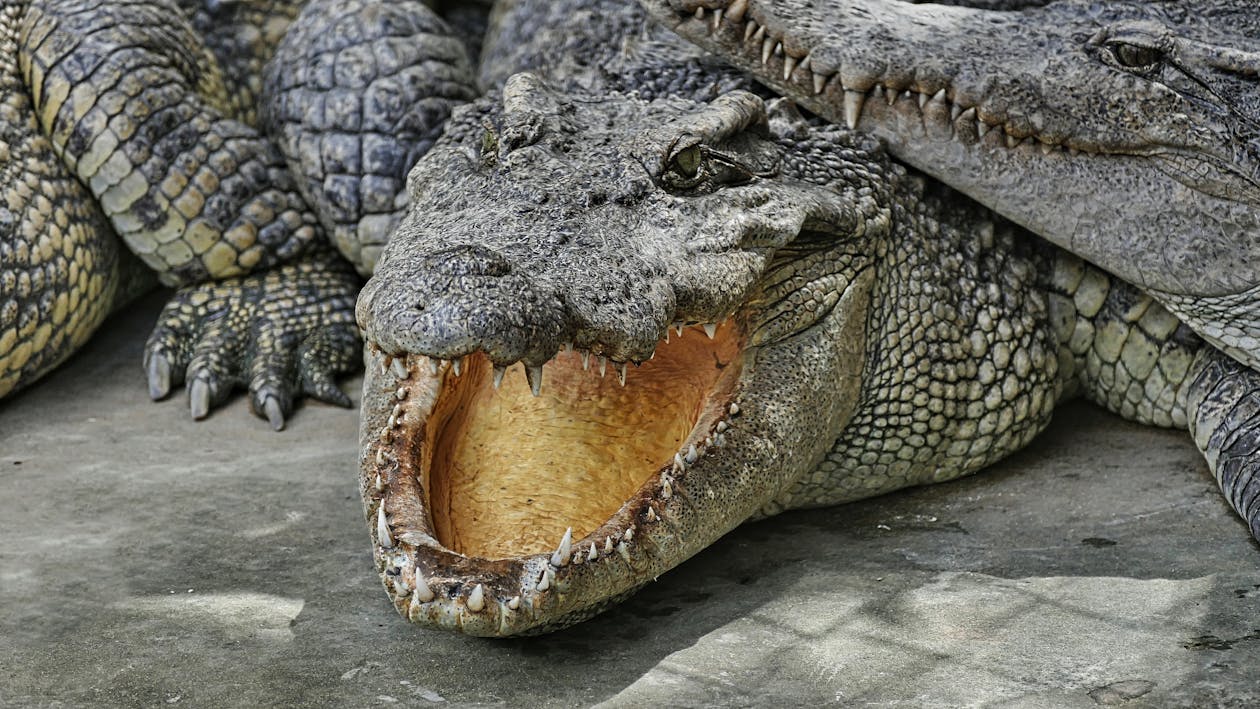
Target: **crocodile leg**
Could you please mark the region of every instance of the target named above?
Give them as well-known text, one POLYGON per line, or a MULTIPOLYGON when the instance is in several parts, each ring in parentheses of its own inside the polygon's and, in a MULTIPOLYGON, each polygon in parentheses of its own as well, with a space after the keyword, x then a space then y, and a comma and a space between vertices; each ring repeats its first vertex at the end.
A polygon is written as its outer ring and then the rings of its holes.
POLYGON ((249 388, 251 409, 279 430, 291 412, 295 395, 303 394, 337 405, 350 406, 350 399, 336 386, 336 377, 359 368, 361 346, 352 308, 360 283, 352 268, 323 245, 298 260, 267 271, 181 289, 167 305, 145 347, 145 366, 152 398, 164 398, 173 387, 186 382, 192 416, 199 419, 207 415, 211 407, 222 403, 235 387, 249 388))
POLYGON ((1206 347, 1196 362, 1196 373, 1188 388, 1187 407, 1191 432, 1228 501, 1247 523, 1253 536, 1260 541, 1260 374, 1216 350, 1206 347))

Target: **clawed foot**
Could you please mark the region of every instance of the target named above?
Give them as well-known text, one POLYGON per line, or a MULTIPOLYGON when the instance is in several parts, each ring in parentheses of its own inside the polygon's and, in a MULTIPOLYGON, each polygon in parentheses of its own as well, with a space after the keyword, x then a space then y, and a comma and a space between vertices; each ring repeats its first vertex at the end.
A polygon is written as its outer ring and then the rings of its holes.
POLYGON ((298 261, 248 276, 181 288, 164 309, 146 344, 144 362, 150 396, 156 401, 169 395, 173 388, 185 384, 192 418, 202 419, 238 388, 248 388, 252 412, 268 421, 275 430, 281 430, 292 411, 295 398, 304 395, 339 406, 350 407, 353 402, 337 385, 337 378, 360 367, 361 344, 354 318, 354 304, 360 281, 349 266, 324 250, 298 261))

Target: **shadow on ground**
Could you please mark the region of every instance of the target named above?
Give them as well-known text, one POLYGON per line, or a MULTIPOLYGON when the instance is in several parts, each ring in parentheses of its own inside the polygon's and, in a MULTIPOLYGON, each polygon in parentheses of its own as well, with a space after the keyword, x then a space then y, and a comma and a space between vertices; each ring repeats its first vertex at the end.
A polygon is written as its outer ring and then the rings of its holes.
POLYGON ((743 527, 615 609, 575 628, 539 638, 493 642, 418 630, 398 619, 377 583, 356 488, 356 414, 315 404, 304 407, 283 434, 273 434, 238 400, 203 423, 189 422, 183 398, 148 403, 139 364, 140 345, 162 301, 152 297, 118 319, 68 366, 28 392, 0 403, 0 706, 314 705, 752 706, 772 703, 1069 706, 1257 705, 1260 697, 1252 668, 1260 664, 1260 551, 1222 501, 1187 435, 1128 425, 1085 405, 1068 406, 1033 447, 975 478, 840 507, 791 513, 743 527))

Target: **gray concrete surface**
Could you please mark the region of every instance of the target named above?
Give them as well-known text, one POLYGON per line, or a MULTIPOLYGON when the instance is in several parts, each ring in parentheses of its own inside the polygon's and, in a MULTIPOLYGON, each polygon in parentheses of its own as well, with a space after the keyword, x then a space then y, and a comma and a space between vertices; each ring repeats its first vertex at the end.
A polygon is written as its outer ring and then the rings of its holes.
POLYGON ((613 611, 565 632, 533 639, 488 641, 418 630, 397 618, 376 581, 355 482, 355 413, 317 405, 304 406, 285 433, 273 434, 237 400, 202 424, 189 421, 182 397, 157 404, 147 402, 139 364, 140 346, 161 301, 152 297, 109 325, 87 350, 39 386, 0 405, 0 705, 7 706, 626 706, 763 706, 767 705, 1088 707, 1093 706, 1257 706, 1260 696, 1260 551, 1222 501, 1186 435, 1129 425, 1085 405, 1070 405, 1032 448, 972 479, 837 508, 794 513, 743 527, 613 611))

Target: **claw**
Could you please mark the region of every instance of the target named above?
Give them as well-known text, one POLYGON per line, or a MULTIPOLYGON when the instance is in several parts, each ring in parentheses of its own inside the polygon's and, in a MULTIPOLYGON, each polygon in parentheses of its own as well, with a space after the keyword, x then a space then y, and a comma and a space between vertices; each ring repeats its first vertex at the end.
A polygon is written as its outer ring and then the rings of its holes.
POLYGON ((164 398, 170 393, 171 381, 171 369, 169 360, 162 354, 154 354, 150 360, 148 367, 148 386, 150 398, 156 401, 164 398))
POLYGON ((285 418, 279 402, 275 396, 267 396, 263 405, 263 409, 270 424, 275 431, 282 431, 285 425, 285 418))
POLYGON ((195 420, 200 420, 206 417, 209 411, 210 389, 208 382, 201 378, 196 378, 191 384, 189 388, 189 398, 191 414, 195 420))

